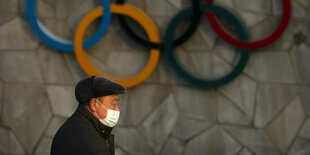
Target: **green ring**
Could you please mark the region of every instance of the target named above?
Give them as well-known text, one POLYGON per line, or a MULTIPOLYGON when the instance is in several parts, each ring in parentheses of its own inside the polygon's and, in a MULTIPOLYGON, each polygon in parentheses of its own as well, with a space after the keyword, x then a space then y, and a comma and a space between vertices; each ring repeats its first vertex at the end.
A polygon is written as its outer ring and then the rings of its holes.
MULTIPOLYGON (((178 13, 171 21, 168 26, 164 40, 164 48, 165 54, 169 61, 172 66, 179 75, 187 81, 192 84, 200 87, 209 88, 213 88, 224 85, 233 80, 242 72, 248 62, 250 51, 246 50, 242 50, 240 58, 238 63, 234 69, 229 73, 223 77, 216 79, 212 80, 208 80, 197 77, 193 75, 183 68, 181 64, 177 60, 173 50, 172 42, 173 42, 174 33, 179 22, 183 20, 193 14, 193 8, 192 7, 185 9, 178 13)), ((245 27, 239 19, 235 15, 231 13, 227 10, 214 4, 205 4, 205 3, 200 6, 201 11, 208 11, 213 12, 222 16, 229 20, 229 21, 235 25, 239 34, 239 39, 244 41, 248 41, 249 37, 245 27)))

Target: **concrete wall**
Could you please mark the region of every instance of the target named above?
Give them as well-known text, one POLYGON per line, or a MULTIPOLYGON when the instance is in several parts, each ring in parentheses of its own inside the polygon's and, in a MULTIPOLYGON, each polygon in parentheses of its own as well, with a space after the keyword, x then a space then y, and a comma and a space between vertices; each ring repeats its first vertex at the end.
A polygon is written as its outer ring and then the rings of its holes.
MULTIPOLYGON (((241 75, 229 84, 215 89, 200 89, 189 84, 174 72, 166 58, 162 55, 156 69, 146 81, 136 87, 128 89, 128 94, 121 96, 121 119, 118 127, 114 130, 118 155, 130 154, 135 155, 158 154, 165 155, 180 154, 245 155, 260 154, 264 155, 287 154, 293 155, 310 154, 310 71, 307 66, 310 66, 310 10, 310 0, 291 0, 293 6, 292 17, 289 26, 281 37, 274 43, 264 48, 253 50, 248 65, 241 75)), ((63 53, 48 46, 39 39, 30 27, 25 16, 25 0, 0 0, 0 154, 49 154, 52 138, 59 127, 74 111, 77 106, 74 96, 74 88, 77 81, 85 76, 72 53, 63 53)), ((190 39, 175 50, 185 67, 194 74, 206 78, 217 78, 229 72, 239 58, 238 50, 220 39, 209 26, 207 20, 204 16, 197 32, 190 39)), ((146 65, 150 50, 138 44, 128 37, 113 16, 108 32, 104 38, 94 46, 87 50, 91 60, 105 72, 117 77, 129 77, 138 73, 146 65)), ((99 0, 37 0, 37 7, 41 21, 55 34, 66 39, 72 39, 77 25, 83 16, 99 4, 99 0)), ((280 0, 215 0, 223 6, 230 8, 243 19, 253 40, 258 40, 272 33, 278 25, 282 9, 280 0)), ((131 4, 147 13, 157 25, 162 39, 169 22, 179 11, 191 5, 190 0, 126 0, 131 4)), ((95 22, 87 34, 93 33, 99 23, 95 22)))

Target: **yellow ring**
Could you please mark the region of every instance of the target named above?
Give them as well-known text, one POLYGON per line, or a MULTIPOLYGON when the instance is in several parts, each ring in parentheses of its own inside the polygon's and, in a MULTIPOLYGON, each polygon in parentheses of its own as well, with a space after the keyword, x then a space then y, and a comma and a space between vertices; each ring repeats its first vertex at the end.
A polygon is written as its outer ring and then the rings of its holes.
MULTIPOLYGON (((74 40, 74 45, 75 55, 77 60, 81 67, 87 75, 91 76, 95 75, 96 76, 103 76, 115 81, 119 83, 128 88, 133 87, 141 83, 149 77, 154 70, 158 62, 160 54, 160 51, 156 49, 151 49, 148 63, 140 73, 135 76, 130 78, 124 79, 115 78, 100 71, 96 66, 92 64, 82 46, 83 41, 85 32, 88 26, 96 19, 103 15, 103 11, 102 7, 97 7, 89 13, 82 19, 77 28, 75 33, 74 40)), ((149 17, 144 13, 138 9, 132 6, 128 5, 121 5, 111 4, 110 6, 111 12, 128 16, 133 19, 137 21, 145 30, 147 34, 150 41, 153 42, 160 42, 160 37, 157 29, 155 25, 149 17)))

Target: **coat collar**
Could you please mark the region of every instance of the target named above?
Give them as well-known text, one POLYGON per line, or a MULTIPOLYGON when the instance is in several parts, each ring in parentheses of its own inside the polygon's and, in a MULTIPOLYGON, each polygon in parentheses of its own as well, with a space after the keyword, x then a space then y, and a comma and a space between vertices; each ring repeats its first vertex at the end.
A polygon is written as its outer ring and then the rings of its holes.
POLYGON ((100 135, 102 135, 106 140, 109 136, 110 137, 112 129, 114 128, 110 127, 109 127, 103 124, 95 117, 84 107, 81 105, 79 105, 77 109, 77 112, 81 114, 84 118, 86 118, 87 121, 91 122, 91 123, 95 128, 100 135))

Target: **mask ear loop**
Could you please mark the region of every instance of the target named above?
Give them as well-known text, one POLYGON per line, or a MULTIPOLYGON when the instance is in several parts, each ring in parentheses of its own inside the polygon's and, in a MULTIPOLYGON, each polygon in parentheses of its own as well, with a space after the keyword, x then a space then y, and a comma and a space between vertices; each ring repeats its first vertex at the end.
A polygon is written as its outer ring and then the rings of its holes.
POLYGON ((103 105, 106 110, 108 110, 108 108, 106 108, 106 106, 97 99, 96 99, 99 103, 99 104, 103 105))
MULTIPOLYGON (((103 105, 106 110, 109 110, 97 99, 96 99, 99 103, 99 104, 103 105)), ((104 119, 100 117, 96 111, 95 110, 96 115, 101 119, 104 119)))
POLYGON ((97 114, 99 113, 95 112, 97 116, 101 119, 103 119, 97 114))

